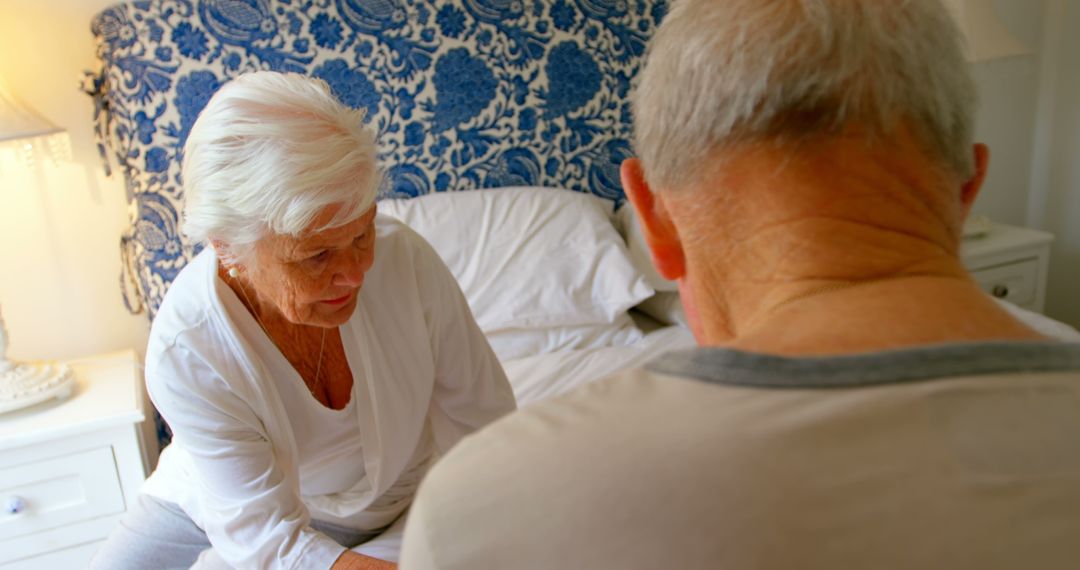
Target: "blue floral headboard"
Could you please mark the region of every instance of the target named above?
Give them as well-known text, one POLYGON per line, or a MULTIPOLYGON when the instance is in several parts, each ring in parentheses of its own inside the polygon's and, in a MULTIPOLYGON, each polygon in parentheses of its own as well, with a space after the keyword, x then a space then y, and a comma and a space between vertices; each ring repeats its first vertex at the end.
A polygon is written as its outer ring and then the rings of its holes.
POLYGON ((183 144, 197 116, 218 87, 244 72, 261 69, 297 72, 323 78, 346 104, 368 110, 386 175, 381 195, 399 197, 501 186, 530 185, 561 187, 622 201, 617 167, 631 153, 628 90, 640 64, 648 38, 665 11, 665 0, 149 0, 123 2, 100 13, 92 23, 102 69, 88 77, 87 89, 97 100, 96 124, 100 150, 126 177, 134 216, 123 240, 125 298, 133 312, 145 307, 152 318, 169 284, 197 248, 184 241, 177 228, 183 195, 179 174, 183 144))

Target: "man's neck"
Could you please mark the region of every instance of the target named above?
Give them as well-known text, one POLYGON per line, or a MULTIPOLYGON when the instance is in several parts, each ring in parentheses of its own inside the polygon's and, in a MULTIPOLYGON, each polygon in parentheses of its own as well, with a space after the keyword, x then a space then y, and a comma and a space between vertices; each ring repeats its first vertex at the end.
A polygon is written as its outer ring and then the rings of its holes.
POLYGON ((980 293, 959 260, 959 228, 962 216, 958 189, 918 152, 874 152, 858 137, 829 142, 830 147, 794 157, 779 148, 757 148, 729 157, 718 171, 719 192, 739 193, 701 207, 704 188, 667 202, 688 230, 683 241, 688 270, 683 283, 684 298, 700 322, 698 340, 704 344, 722 344, 769 352, 846 352, 957 339, 1013 338, 1027 332, 980 293), (724 205, 739 204, 737 211, 724 205))

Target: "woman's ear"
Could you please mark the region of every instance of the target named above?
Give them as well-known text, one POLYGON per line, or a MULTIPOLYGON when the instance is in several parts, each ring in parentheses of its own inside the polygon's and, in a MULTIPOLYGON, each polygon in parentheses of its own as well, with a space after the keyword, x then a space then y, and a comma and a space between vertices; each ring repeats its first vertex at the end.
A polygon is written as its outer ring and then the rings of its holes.
POLYGON ((225 243, 219 240, 211 239, 210 242, 211 247, 214 249, 219 259, 223 259, 229 257, 229 249, 225 243))
POLYGON ((657 272, 666 279, 677 280, 683 277, 686 273, 684 253, 678 233, 664 205, 662 196, 654 194, 647 184, 640 162, 637 158, 631 158, 624 161, 621 166, 621 177, 623 188, 633 207, 657 272))
POLYGON ((230 247, 220 240, 210 239, 210 246, 214 249, 218 259, 223 267, 230 271, 238 271, 239 266, 234 257, 230 247))

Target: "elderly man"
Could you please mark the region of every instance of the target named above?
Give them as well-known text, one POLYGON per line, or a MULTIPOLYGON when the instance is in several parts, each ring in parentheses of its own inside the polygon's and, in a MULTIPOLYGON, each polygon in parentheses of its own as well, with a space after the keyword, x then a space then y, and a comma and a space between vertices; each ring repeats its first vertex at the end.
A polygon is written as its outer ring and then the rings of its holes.
POLYGON ((1080 345, 1046 340, 1014 319, 975 285, 958 259, 961 225, 987 171, 987 148, 971 143, 974 93, 952 21, 937 0, 683 0, 675 4, 655 37, 634 101, 639 158, 623 165, 623 181, 661 274, 676 280, 700 348, 676 354, 502 419, 460 444, 429 474, 414 505, 405 538, 403 568, 1076 568, 1080 555, 1080 345))

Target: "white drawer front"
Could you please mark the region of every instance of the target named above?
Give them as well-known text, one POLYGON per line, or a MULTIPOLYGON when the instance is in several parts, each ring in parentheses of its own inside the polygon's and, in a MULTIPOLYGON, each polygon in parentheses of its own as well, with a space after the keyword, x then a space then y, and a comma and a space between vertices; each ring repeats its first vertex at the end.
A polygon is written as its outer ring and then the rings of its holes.
POLYGON ((12 562, 0 563, 0 569, 5 570, 81 569, 87 568, 93 555, 101 548, 103 541, 98 541, 59 550, 49 549, 47 553, 29 558, 22 558, 12 562))
POLYGON ((1037 258, 1030 258, 1011 263, 972 271, 972 275, 983 290, 994 296, 1011 302, 1020 306, 1028 306, 1035 302, 1037 286, 1039 265, 1037 258))
MULTIPOLYGON (((89 519, 123 512, 125 507, 111 446, 105 446, 81 452, 0 469, 0 506, 6 507, 14 500, 21 504, 21 512, 12 514, 5 510, 0 516, 0 535, 6 540, 33 534, 48 529, 89 519)), ((6 558, 0 551, 0 562, 6 558)))

